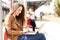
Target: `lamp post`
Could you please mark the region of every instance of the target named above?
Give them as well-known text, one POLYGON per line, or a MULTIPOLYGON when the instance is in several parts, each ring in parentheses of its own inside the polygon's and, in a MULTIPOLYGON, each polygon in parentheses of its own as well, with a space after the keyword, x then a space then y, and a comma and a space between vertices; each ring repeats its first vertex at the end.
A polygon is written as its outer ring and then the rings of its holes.
POLYGON ((12 9, 12 0, 10 0, 10 12, 12 9))

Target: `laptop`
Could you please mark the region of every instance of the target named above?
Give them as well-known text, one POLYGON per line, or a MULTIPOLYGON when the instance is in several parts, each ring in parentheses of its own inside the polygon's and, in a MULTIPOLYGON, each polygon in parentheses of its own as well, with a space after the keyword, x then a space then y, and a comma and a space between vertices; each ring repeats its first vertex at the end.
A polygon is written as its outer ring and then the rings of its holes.
POLYGON ((35 29, 35 31, 31 31, 25 32, 24 36, 25 35, 36 35, 38 33, 38 29, 35 29))

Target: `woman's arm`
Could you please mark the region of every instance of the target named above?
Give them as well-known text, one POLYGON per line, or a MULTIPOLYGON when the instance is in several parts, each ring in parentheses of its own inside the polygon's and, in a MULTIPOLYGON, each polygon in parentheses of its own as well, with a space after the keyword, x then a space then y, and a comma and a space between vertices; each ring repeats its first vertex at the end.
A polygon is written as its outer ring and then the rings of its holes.
POLYGON ((6 25, 4 25, 6 29, 8 34, 13 36, 14 35, 23 35, 23 32, 21 31, 12 30, 11 28, 12 26, 13 17, 11 16, 10 15, 8 19, 9 20, 5 19, 5 23, 4 24, 6 25))

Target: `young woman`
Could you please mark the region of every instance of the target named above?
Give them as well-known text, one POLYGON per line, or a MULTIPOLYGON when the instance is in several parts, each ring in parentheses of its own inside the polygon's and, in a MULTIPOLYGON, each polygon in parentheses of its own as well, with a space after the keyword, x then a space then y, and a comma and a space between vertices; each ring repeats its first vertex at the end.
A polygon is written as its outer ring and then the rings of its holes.
POLYGON ((26 22, 25 19, 24 15, 25 17, 25 13, 24 6, 18 3, 15 3, 12 8, 12 12, 11 10, 7 16, 6 16, 4 24, 6 30, 7 36, 8 37, 7 40, 34 40, 32 39, 41 40, 46 40, 44 34, 40 33, 41 34, 37 34, 34 36, 24 35, 25 32, 23 30, 24 27, 26 22))
POLYGON ((7 36, 8 38, 6 39, 11 40, 17 40, 18 36, 25 34, 23 32, 23 27, 25 20, 24 16, 25 14, 24 6, 18 3, 15 3, 12 8, 12 9, 6 17, 5 20, 4 25, 6 29, 7 36))

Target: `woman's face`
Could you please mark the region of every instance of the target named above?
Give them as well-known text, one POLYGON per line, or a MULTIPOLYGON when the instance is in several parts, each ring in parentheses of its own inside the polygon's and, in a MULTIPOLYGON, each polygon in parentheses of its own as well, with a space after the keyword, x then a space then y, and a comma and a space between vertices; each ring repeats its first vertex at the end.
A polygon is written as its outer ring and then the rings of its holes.
POLYGON ((16 11, 15 13, 17 17, 22 11, 23 7, 21 5, 16 11))

